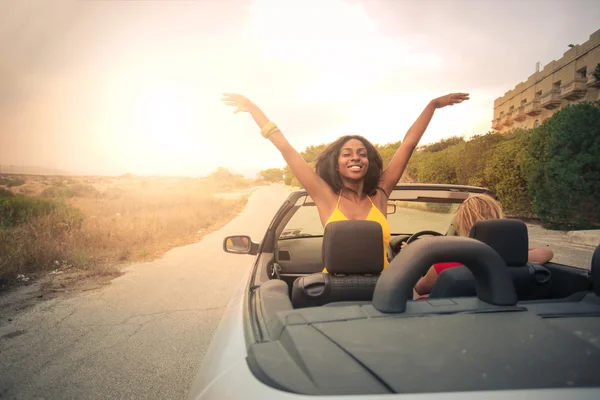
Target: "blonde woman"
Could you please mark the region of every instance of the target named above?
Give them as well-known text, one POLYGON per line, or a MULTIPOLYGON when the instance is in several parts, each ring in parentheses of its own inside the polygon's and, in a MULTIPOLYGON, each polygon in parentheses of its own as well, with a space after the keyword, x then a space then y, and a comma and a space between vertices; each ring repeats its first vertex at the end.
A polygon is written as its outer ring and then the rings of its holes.
MULTIPOLYGON (((499 203, 490 196, 482 194, 478 194, 469 198, 463 202, 457 211, 455 218, 456 229, 459 236, 468 237, 471 229, 478 221, 497 219, 504 219, 504 214, 499 203)), ((455 262, 446 262, 433 265, 429 270, 426 275, 419 280, 414 288, 417 294, 423 296, 430 293, 439 275, 443 270, 463 265, 455 262)), ((551 249, 547 248, 529 248, 528 262, 542 264, 550 261, 554 255, 551 249)))

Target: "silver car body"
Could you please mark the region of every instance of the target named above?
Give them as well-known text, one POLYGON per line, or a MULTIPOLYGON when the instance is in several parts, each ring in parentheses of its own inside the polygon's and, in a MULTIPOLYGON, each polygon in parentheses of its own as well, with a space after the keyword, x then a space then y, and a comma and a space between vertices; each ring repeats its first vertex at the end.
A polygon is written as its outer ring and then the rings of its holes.
POLYGON ((326 399, 341 398, 370 400, 385 399, 481 399, 557 399, 600 399, 600 388, 571 388, 551 389, 480 391, 410 394, 341 395, 331 396, 297 394, 276 389, 265 384, 254 376, 247 363, 248 346, 253 340, 249 319, 251 314, 249 308, 249 298, 256 271, 260 266, 260 251, 246 268, 240 268, 240 281, 215 332, 200 369, 192 383, 188 396, 188 400, 218 400, 229 399, 233 400, 252 399, 268 400, 273 399, 293 400, 308 399, 326 399))

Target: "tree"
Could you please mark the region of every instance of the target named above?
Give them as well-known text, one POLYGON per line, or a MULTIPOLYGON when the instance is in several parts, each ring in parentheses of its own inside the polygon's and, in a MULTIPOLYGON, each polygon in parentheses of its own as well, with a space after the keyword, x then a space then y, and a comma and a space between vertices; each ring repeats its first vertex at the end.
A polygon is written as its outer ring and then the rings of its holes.
POLYGON ((235 175, 230 171, 226 168, 222 167, 219 167, 207 177, 210 179, 212 179, 217 181, 222 180, 227 180, 233 178, 235 175))
POLYGON ((259 173, 261 177, 264 181, 271 182, 282 182, 283 180, 283 176, 284 172, 282 169, 276 168, 272 168, 264 170, 263 170, 259 173))
POLYGON ((531 198, 528 192, 527 183, 522 172, 522 161, 526 154, 530 135, 529 131, 520 129, 511 133, 507 140, 499 143, 494 147, 486 163, 484 172, 485 180, 498 197, 507 215, 522 217, 533 217, 533 212, 531 198))
POLYGON ((283 169, 283 180, 284 184, 294 186, 293 183, 293 179, 294 181, 295 177, 291 171, 290 167, 287 164, 283 169))
MULTIPOLYGON (((314 169, 316 161, 319 155, 326 149, 329 144, 321 144, 319 145, 313 145, 308 147, 302 152, 300 154, 310 167, 314 169)), ((294 175, 289 166, 287 164, 283 170, 284 176, 283 180, 286 185, 296 186, 299 187, 303 187, 294 175)))
POLYGON ((424 183, 453 184, 458 184, 457 171, 457 166, 464 147, 464 143, 454 145, 437 152, 428 152, 420 150, 412 156, 407 169, 408 174, 419 182, 424 183))
POLYGON ((592 73, 592 74, 596 80, 596 81, 600 81, 600 64, 599 62, 596 66, 595 70, 592 73))
POLYGON ((218 167, 215 171, 208 176, 206 180, 209 184, 217 189, 221 190, 225 189, 244 188, 249 186, 249 184, 242 174, 234 174, 226 168, 222 167, 218 167))
POLYGON ((458 156, 458 161, 456 173, 457 177, 457 183, 463 185, 484 186, 490 186, 485 177, 485 166, 496 144, 501 141, 506 139, 505 135, 489 132, 484 135, 477 135, 473 137, 468 141, 464 143, 463 151, 458 156))
POLYGON ((465 142, 463 137, 456 136, 452 136, 441 140, 437 142, 430 144, 420 146, 420 150, 424 152, 436 152, 441 151, 451 146, 457 145, 465 142))
POLYGON ((597 203, 600 196, 600 109, 598 102, 569 105, 555 114, 532 132, 523 166, 523 170, 533 202, 534 211, 547 227, 562 229, 575 229, 596 228, 600 226, 600 208, 597 203))
POLYGON ((378 151, 382 158, 383 162, 383 167, 386 168, 389 163, 392 159, 396 151, 399 147, 401 145, 401 141, 396 141, 398 142, 393 142, 382 145, 375 145, 378 151))

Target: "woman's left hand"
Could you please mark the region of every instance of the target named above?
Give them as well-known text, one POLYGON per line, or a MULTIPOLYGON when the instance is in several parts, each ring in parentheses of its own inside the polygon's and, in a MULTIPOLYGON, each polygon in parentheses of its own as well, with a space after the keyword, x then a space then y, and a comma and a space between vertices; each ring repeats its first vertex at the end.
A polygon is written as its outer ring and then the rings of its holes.
POLYGON ((469 99, 469 93, 453 93, 434 99, 433 101, 436 108, 442 108, 447 106, 451 106, 462 102, 469 99))

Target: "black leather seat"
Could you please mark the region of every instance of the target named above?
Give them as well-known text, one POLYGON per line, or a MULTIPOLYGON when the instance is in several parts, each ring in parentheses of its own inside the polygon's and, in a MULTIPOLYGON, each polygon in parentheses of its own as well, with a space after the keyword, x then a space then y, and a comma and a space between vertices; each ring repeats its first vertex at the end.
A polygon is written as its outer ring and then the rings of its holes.
POLYGON ((329 303, 341 301, 371 301, 377 280, 383 269, 384 262, 382 245, 383 237, 381 226, 377 222, 371 221, 357 221, 353 220, 331 222, 326 226, 323 239, 322 252, 323 262, 329 273, 317 273, 296 279, 293 284, 292 291, 292 305, 296 308, 319 306, 329 303))
MULTIPOLYGON (((520 301, 546 298, 550 290, 551 274, 548 269, 540 265, 528 263, 528 233, 526 224, 520 220, 510 219, 490 220, 477 222, 470 231, 470 237, 486 243, 500 255, 509 269, 520 301)), ((439 276, 429 298, 466 297, 476 296, 475 280, 469 269, 463 266, 444 270, 439 276)))

